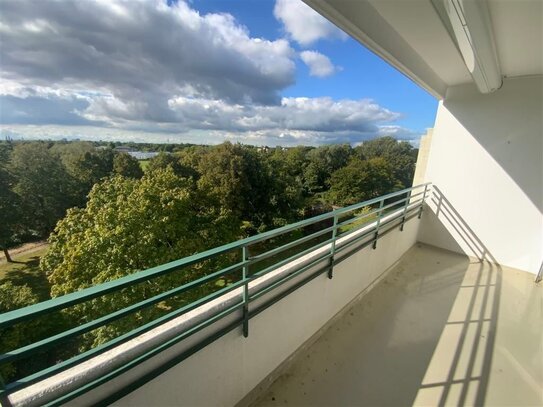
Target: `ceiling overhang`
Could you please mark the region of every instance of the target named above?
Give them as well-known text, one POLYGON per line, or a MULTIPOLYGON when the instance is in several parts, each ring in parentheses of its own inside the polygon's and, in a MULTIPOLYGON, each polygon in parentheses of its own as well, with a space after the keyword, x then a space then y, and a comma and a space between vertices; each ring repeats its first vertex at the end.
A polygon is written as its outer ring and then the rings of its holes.
MULTIPOLYGON (((396 68, 437 98, 444 98, 448 87, 474 82, 477 78, 462 52, 457 37, 439 6, 445 0, 303 0, 315 10, 396 68)), ((543 1, 537 0, 512 1, 496 0, 478 0, 487 9, 488 19, 481 23, 474 21, 471 31, 476 32, 481 28, 480 24, 487 24, 486 30, 495 46, 494 53, 499 74, 508 77, 531 74, 539 75, 543 74, 543 1)), ((460 4, 465 0, 457 0, 460 4)))

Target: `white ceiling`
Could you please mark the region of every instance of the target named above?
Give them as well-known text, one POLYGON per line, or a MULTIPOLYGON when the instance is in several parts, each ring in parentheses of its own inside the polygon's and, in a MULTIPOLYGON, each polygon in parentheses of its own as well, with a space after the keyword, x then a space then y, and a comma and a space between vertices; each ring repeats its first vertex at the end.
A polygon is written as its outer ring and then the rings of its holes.
POLYGON ((543 0, 487 0, 491 17, 497 49, 498 57, 503 74, 510 77, 539 74, 543 74, 543 0))
MULTIPOLYGON (((394 66, 439 98, 444 97, 447 87, 471 82, 471 77, 454 42, 430 0, 303 0, 309 5, 394 66)), ((498 57, 503 74, 508 77, 543 74, 543 0, 487 0, 495 39, 498 57)))

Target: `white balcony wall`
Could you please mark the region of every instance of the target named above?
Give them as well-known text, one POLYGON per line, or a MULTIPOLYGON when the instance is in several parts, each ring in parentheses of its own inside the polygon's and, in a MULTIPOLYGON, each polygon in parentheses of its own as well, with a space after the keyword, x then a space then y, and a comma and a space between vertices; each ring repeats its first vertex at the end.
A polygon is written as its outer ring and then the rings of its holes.
POLYGON ((479 257, 484 256, 503 265, 535 273, 539 270, 543 255, 543 77, 536 76, 505 80, 502 88, 493 94, 483 95, 477 92, 473 85, 463 85, 449 88, 446 98, 439 105, 425 177, 425 181, 431 181, 437 188, 430 204, 434 216, 424 216, 419 233, 419 241, 479 257))

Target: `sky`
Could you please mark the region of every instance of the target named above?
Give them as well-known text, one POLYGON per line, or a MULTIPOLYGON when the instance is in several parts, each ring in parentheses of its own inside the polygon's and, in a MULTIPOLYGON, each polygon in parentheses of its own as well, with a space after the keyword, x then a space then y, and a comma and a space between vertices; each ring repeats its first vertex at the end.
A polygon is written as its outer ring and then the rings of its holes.
POLYGON ((228 141, 259 145, 319 145, 335 143, 357 144, 365 140, 388 135, 417 144, 420 137, 434 122, 438 101, 413 82, 298 0, 152 0, 36 1, 4 0, 0 4, 0 129, 2 138, 115 140, 122 141, 214 144, 228 141))

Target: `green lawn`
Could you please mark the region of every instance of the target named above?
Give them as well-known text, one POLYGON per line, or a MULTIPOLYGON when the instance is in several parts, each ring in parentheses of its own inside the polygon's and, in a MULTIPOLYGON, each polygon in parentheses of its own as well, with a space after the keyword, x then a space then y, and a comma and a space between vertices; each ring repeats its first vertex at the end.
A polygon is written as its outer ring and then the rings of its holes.
POLYGON ((0 265, 0 283, 10 280, 15 285, 27 285, 31 287, 35 293, 39 296, 40 300, 45 300, 50 298, 50 286, 44 273, 40 271, 39 266, 40 257, 46 253, 48 247, 46 246, 30 253, 17 255, 13 256, 14 263, 6 263, 2 262, 0 265))

